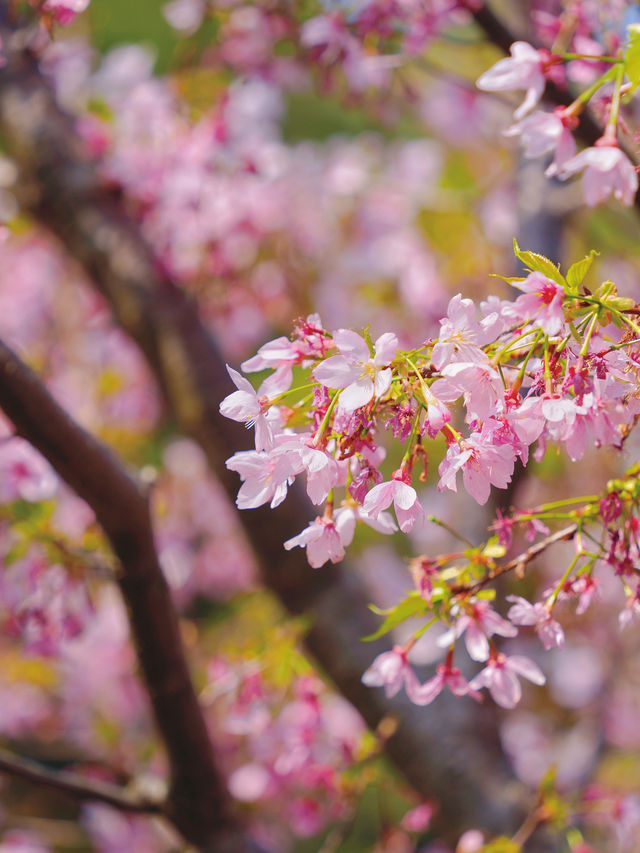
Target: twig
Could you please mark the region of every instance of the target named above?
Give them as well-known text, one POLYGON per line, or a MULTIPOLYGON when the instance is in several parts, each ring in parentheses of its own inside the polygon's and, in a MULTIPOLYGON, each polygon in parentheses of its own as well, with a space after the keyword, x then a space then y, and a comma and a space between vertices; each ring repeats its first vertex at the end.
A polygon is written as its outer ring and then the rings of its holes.
POLYGON ((452 587, 451 591, 455 595, 472 595, 500 576, 515 570, 521 569, 555 543, 573 538, 578 529, 578 525, 574 523, 544 538, 511 560, 488 573, 485 577, 471 585, 460 585, 452 587))
POLYGON ((117 809, 128 812, 152 815, 165 815, 165 805, 161 802, 131 797, 115 785, 94 781, 75 773, 67 771, 54 771, 30 760, 16 756, 4 750, 0 750, 0 772, 22 779, 39 786, 52 789, 78 800, 88 800, 101 802, 117 809))

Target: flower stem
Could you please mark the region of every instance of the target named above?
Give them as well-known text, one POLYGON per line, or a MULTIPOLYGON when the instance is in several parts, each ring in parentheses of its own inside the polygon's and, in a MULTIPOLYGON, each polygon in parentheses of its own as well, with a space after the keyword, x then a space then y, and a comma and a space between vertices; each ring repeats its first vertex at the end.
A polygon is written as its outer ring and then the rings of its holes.
POLYGON ((619 113, 621 98, 621 92, 625 71, 625 65, 619 65, 615 70, 615 86, 610 108, 609 116, 603 137, 603 139, 610 143, 617 143, 617 133, 619 113))

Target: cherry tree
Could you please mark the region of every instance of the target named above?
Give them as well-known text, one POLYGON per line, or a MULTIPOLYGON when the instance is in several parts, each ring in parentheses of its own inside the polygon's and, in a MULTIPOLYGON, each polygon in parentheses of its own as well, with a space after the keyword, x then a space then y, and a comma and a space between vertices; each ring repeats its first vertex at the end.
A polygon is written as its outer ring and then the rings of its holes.
POLYGON ((1 2, 0 160, 0 298, 1 520, 0 768, 6 781, 3 850, 67 850, 57 813, 74 819, 73 844, 101 850, 398 850, 451 851, 634 850, 638 833, 635 630, 638 613, 638 372, 636 90, 640 81, 640 25, 634 3, 542 0, 511 9, 469 0, 292 4, 173 0, 161 9, 175 44, 170 73, 158 75, 148 50, 131 44, 97 57, 88 36, 98 0, 1 2), (525 223, 547 219, 566 232, 566 257, 557 257, 525 223), (305 125, 324 109, 342 135, 314 138, 305 125), (24 790, 44 818, 24 821, 16 801, 24 790), (378 811, 365 804, 372 789, 382 801, 378 811))

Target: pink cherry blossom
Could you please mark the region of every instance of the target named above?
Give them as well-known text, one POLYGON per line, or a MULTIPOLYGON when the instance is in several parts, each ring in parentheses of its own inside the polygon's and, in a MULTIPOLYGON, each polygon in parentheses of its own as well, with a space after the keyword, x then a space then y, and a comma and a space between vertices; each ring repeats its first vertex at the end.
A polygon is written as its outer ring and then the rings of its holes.
MULTIPOLYGON (((331 489, 338 484, 341 476, 341 468, 332 455, 324 450, 303 443, 299 450, 302 463, 307 474, 307 493, 312 502, 316 505, 323 503, 326 499, 331 489)), ((345 463, 341 463, 343 468, 345 463)))
POLYGON ((512 285, 523 291, 523 295, 517 298, 512 309, 515 316, 521 321, 534 323, 541 328, 547 335, 552 336, 560 334, 565 329, 565 317, 563 307, 564 289, 559 285, 539 272, 533 272, 523 281, 514 281, 512 285))
POLYGON ((463 833, 459 840, 455 853, 481 853, 481 852, 485 845, 485 839, 483 833, 476 829, 470 829, 463 833))
POLYGON ((514 114, 516 119, 521 119, 538 103, 544 91, 545 81, 543 66, 548 57, 546 52, 537 50, 527 43, 519 41, 511 45, 510 51, 511 57, 500 60, 477 80, 477 87, 485 91, 499 91, 526 90, 525 100, 514 114))
POLYGON ((517 676, 523 677, 538 685, 543 685, 546 680, 544 675, 538 666, 526 657, 517 655, 508 657, 499 652, 498 655, 490 659, 486 667, 477 675, 473 678, 469 684, 470 689, 477 690, 487 687, 495 702, 505 708, 510 709, 515 707, 520 700, 522 693, 520 684, 517 676))
POLYGON ((76 15, 84 11, 88 8, 90 0, 45 0, 43 7, 44 10, 51 11, 59 22, 63 24, 67 24, 71 22, 76 15))
POLYGON ((58 479, 56 474, 48 463, 30 444, 20 437, 5 437, 0 440, 0 499, 5 502, 20 499, 28 501, 44 501, 52 498, 58 489, 58 479))
POLYGON ((423 684, 417 687, 413 686, 407 688, 407 694, 414 704, 422 706, 429 704, 434 701, 441 692, 447 687, 456 696, 460 697, 475 692, 470 690, 470 685, 462 675, 460 670, 453 667, 449 656, 446 662, 436 667, 436 675, 423 684))
POLYGON ((437 645, 442 648, 447 648, 464 633, 467 651, 472 659, 479 662, 486 661, 489 657, 490 650, 487 638, 495 634, 505 637, 513 637, 517 635, 517 629, 494 611, 488 601, 478 600, 473 598, 469 600, 470 609, 462 611, 456 606, 456 611, 452 610, 452 615, 457 615, 454 625, 437 639, 437 645))
POLYGON ((425 420, 425 427, 430 437, 433 438, 438 434, 451 419, 451 413, 443 401, 437 397, 433 390, 433 386, 430 388, 425 385, 423 389, 425 400, 427 404, 427 412, 425 420))
POLYGON ((545 649, 548 650, 557 646, 561 648, 564 644, 564 632, 560 624, 554 620, 549 610, 540 602, 533 604, 519 596, 511 595, 506 597, 507 601, 513 602, 513 606, 508 610, 507 617, 516 625, 534 627, 545 649))
POLYGON ((424 512, 417 495, 415 489, 400 479, 393 479, 389 482, 385 482, 373 487, 368 493, 363 504, 363 511, 374 519, 379 517, 380 513, 393 503, 399 526, 403 533, 409 532, 417 521, 421 521, 424 517, 424 512))
POLYGON ((504 489, 510 481, 513 473, 515 453, 511 445, 495 445, 491 443, 491 429, 483 429, 482 433, 476 432, 472 433, 467 440, 451 443, 439 467, 440 479, 437 490, 450 489, 457 492, 457 474, 461 469, 465 489, 482 506, 489 497, 491 484, 504 489))
POLYGON ((329 560, 333 563, 337 563, 344 558, 345 552, 339 533, 332 519, 316 518, 308 527, 299 534, 284 543, 284 549, 289 550, 295 547, 306 547, 308 563, 314 568, 319 568, 329 560))
POLYGON ((392 650, 381 654, 376 657, 371 665, 362 676, 362 682, 367 686, 373 687, 384 686, 386 697, 391 698, 397 694, 404 685, 408 692, 418 688, 418 681, 408 662, 407 655, 403 648, 395 645, 392 650))
POLYGON ((283 392, 277 387, 273 388, 273 377, 269 377, 256 392, 250 382, 238 372, 227 365, 227 371, 238 390, 227 396, 220 405, 220 411, 224 416, 236 421, 243 422, 249 427, 255 426, 255 442, 257 451, 272 449, 274 442, 274 428, 279 426, 279 416, 276 410, 270 407, 269 398, 265 391, 271 391, 272 397, 283 392))
POLYGON ((398 529, 391 515, 386 512, 381 512, 374 518, 366 514, 363 509, 355 506, 346 505, 338 508, 334 513, 334 523, 344 547, 350 545, 353 539, 357 522, 362 522, 376 531, 385 535, 391 535, 398 529))
POLYGON ((464 394, 464 403, 467 410, 467 422, 475 420, 483 421, 491 415, 495 414, 503 400, 504 394, 503 386, 498 372, 487 364, 480 365, 459 361, 445 365, 442 369, 443 378, 436 380, 431 387, 431 392, 444 402, 453 402, 464 394))
POLYGON ((381 397, 390 389, 392 378, 392 371, 388 365, 395 357, 398 344, 396 336, 392 333, 385 333, 377 339, 374 348, 374 358, 370 357, 369 347, 361 336, 351 330, 341 329, 333 333, 333 339, 341 354, 327 359, 319 364, 313 371, 315 379, 330 388, 343 389, 339 399, 339 408, 346 413, 352 412, 368 403, 374 396, 381 397))
POLYGON ((583 191, 585 203, 589 206, 594 206, 606 200, 612 195, 624 205, 629 206, 633 203, 638 187, 638 176, 634 166, 624 152, 615 145, 603 145, 599 147, 589 147, 563 164, 557 176, 563 180, 583 170, 583 191))
POLYGON ((563 165, 575 155, 576 149, 575 141, 567 122, 558 111, 549 113, 538 111, 507 129, 504 133, 508 136, 520 136, 525 157, 534 158, 553 153, 553 160, 544 173, 549 177, 555 176, 563 165))
POLYGON ((462 298, 461 294, 457 294, 450 300, 447 311, 447 317, 440 321, 440 332, 438 341, 433 347, 431 359, 436 368, 441 369, 451 361, 460 361, 486 365, 488 358, 480 347, 486 342, 486 332, 475 319, 475 307, 472 300, 462 298))
POLYGON ((256 508, 270 501, 271 508, 275 508, 285 499, 289 485, 293 482, 294 476, 302 471, 303 465, 299 452, 289 436, 283 436, 283 442, 269 451, 239 451, 226 461, 226 467, 240 474, 243 481, 236 502, 239 509, 256 508))

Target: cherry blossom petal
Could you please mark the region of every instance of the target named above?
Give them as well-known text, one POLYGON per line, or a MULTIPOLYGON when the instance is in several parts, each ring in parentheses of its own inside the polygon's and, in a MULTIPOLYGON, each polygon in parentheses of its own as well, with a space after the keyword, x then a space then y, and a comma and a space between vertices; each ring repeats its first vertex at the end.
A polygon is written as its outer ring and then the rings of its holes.
POLYGON ((489 690, 492 697, 496 703, 505 708, 510 709, 514 708, 520 700, 522 693, 520 684, 516 676, 504 667, 496 667, 493 671, 489 685, 489 690))
POLYGON ((546 678, 538 665, 526 657, 518 655, 508 657, 507 661, 509 668, 520 675, 535 684, 540 686, 545 684, 546 678))
POLYGON ((353 331, 348 329, 339 329, 332 334, 334 342, 344 357, 355 362, 362 363, 367 362, 370 357, 370 351, 366 342, 360 335, 353 331))
POLYGON ((339 408, 345 412, 351 412, 367 404, 374 397, 374 384, 368 376, 361 376, 356 381, 351 383, 341 394, 339 400, 339 408))
POLYGON ((313 375, 316 380, 327 387, 339 389, 345 388, 359 376, 360 370, 352 365, 343 355, 336 355, 325 360, 316 366, 313 371, 313 375))
POLYGON ((374 363, 377 366, 386 365, 392 362, 396 355, 398 344, 397 336, 393 333, 387 332, 380 336, 376 341, 374 347, 375 352, 374 363))

